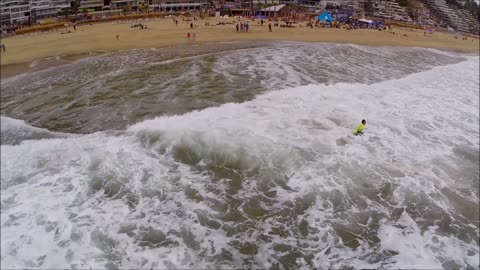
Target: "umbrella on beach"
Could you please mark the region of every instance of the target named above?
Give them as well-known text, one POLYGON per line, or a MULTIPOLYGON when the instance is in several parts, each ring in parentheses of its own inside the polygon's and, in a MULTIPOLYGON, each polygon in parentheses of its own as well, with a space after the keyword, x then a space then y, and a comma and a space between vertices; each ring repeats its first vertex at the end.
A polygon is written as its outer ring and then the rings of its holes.
POLYGON ((318 21, 326 21, 331 22, 333 20, 331 16, 328 12, 325 11, 317 17, 318 21))

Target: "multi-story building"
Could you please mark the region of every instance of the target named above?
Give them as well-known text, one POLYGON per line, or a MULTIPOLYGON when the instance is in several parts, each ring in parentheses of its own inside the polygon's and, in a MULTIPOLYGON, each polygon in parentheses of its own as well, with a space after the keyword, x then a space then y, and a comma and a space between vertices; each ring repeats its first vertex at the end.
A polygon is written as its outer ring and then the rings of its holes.
POLYGON ((41 20, 47 18, 55 17, 58 16, 58 8, 49 0, 30 0, 31 19, 33 22, 41 20))
POLYGON ((31 20, 31 13, 30 4, 28 0, 2 0, 0 6, 0 12, 1 24, 8 24, 25 23, 31 20))
POLYGON ((64 6, 71 7, 67 0, 2 0, 0 6, 0 24, 4 25, 7 24, 14 24, 31 22, 33 23, 43 19, 53 17, 57 17, 59 13, 60 7, 64 6), (55 1, 59 1, 58 3, 55 1))
POLYGON ((464 12, 461 11, 456 7, 449 6, 445 0, 425 0, 427 5, 441 20, 441 25, 447 26, 452 28, 457 31, 464 32, 468 32, 478 34, 478 20, 473 19, 465 16, 464 12))
POLYGON ((282 1, 280 0, 251 0, 251 2, 254 6, 265 5, 263 6, 270 5, 277 5, 281 4, 282 1))
POLYGON ((462 9, 458 9, 457 12, 460 18, 462 18, 467 25, 468 25, 469 31, 467 31, 473 34, 478 35, 480 34, 480 25, 479 20, 472 15, 468 10, 462 9))
POLYGON ((416 1, 411 1, 408 8, 409 8, 409 12, 411 15, 412 19, 416 24, 425 25, 435 25, 437 20, 436 18, 430 11, 423 2, 422 2, 418 0, 416 1))
POLYGON ((169 12, 188 11, 198 11, 202 10, 205 11, 216 7, 221 9, 228 8, 237 8, 242 7, 244 3, 247 4, 245 0, 219 0, 215 1, 209 0, 149 0, 149 4, 151 5, 153 4, 155 10, 165 11, 169 12))
POLYGON ((82 11, 86 10, 89 12, 91 12, 102 11, 104 6, 104 1, 102 0, 81 0, 79 4, 79 12, 84 12, 82 11))
POLYGON ((408 14, 406 10, 406 8, 399 6, 397 2, 393 0, 375 0, 373 3, 373 15, 374 17, 378 17, 401 21, 411 22, 412 20, 408 14))
POLYGON ((140 4, 145 2, 142 0, 112 0, 110 3, 111 10, 123 10, 126 6, 130 7, 131 11, 137 11, 139 7, 140 4))

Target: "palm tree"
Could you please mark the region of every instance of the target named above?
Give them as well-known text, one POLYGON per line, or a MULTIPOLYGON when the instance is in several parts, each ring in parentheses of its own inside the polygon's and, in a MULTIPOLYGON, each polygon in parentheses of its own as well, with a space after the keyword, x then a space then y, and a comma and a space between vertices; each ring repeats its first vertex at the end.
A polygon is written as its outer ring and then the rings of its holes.
POLYGON ((142 12, 148 11, 149 7, 148 3, 142 2, 139 7, 141 12, 144 13, 142 12))
POLYGON ((126 16, 127 13, 130 13, 132 9, 129 3, 127 3, 122 9, 122 10, 126 16))

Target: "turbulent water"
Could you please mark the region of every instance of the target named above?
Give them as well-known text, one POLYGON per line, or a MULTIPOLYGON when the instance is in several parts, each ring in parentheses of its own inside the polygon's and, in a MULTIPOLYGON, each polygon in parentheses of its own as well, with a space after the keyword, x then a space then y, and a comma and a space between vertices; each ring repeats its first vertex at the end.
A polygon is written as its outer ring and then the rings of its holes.
POLYGON ((350 45, 305 44, 299 43, 261 44, 228 43, 155 50, 136 50, 91 57, 60 66, 3 80, 1 106, 1 268, 344 268, 479 268, 479 57, 423 49, 394 47, 374 48, 350 45), (363 117, 367 120, 365 136, 355 137, 350 133, 363 117))

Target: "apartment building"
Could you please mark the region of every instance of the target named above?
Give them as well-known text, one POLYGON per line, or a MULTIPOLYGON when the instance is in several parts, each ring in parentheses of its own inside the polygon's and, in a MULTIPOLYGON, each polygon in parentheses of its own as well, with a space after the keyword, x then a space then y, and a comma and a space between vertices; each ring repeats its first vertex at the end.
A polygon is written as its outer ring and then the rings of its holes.
POLYGON ((465 27, 464 29, 466 33, 468 27, 468 32, 470 33, 478 35, 480 34, 480 24, 477 18, 476 18, 472 15, 470 11, 463 9, 457 9, 457 13, 459 17, 463 20, 467 27, 466 29, 465 27))
POLYGON ((31 15, 30 2, 27 0, 2 0, 0 6, 0 24, 8 24, 25 23, 31 21, 31 15))
POLYGON ((460 11, 457 7, 449 6, 445 0, 425 0, 427 5, 441 20, 441 25, 450 27, 457 31, 469 33, 479 33, 474 31, 478 25, 478 21, 474 19, 470 18, 464 16, 464 12, 460 11))
POLYGON ((411 22, 412 20, 408 14, 405 7, 401 7, 396 1, 392 0, 375 0, 373 3, 373 16, 400 21, 411 22))
POLYGON ((13 24, 18 24, 30 22, 34 23, 44 19, 53 17, 57 17, 62 7, 70 7, 68 0, 2 0, 0 6, 0 25, 13 24))
POLYGON ((194 0, 148 0, 149 5, 153 7, 155 10, 171 12, 199 11, 201 10, 205 11, 215 7, 222 8, 229 8, 234 9, 242 7, 250 7, 250 0, 194 0))
POLYGON ((437 20, 438 20, 435 15, 430 12, 430 11, 424 3, 418 0, 416 1, 412 1, 409 6, 408 8, 410 12, 413 21, 418 24, 423 25, 435 25, 437 20))
POLYGON ((104 7, 104 1, 102 0, 81 0, 79 4, 79 12, 84 12, 82 11, 86 10, 91 13, 93 12, 102 11, 104 7))
MULTIPOLYGON (((251 0, 251 4, 252 2, 254 6, 265 5, 278 5, 282 3, 284 1, 278 0, 251 0)), ((290 0, 289 2, 291 3, 290 0)))
POLYGON ((142 0, 113 0, 110 2, 110 6, 111 10, 123 10, 123 8, 129 6, 131 9, 131 11, 137 11, 139 8, 140 4, 144 3, 144 1, 142 0))
POLYGON ((59 16, 58 15, 59 10, 56 5, 53 4, 52 1, 48 0, 30 0, 30 2, 31 18, 33 22, 48 18, 55 17, 59 16))

